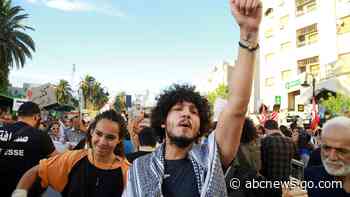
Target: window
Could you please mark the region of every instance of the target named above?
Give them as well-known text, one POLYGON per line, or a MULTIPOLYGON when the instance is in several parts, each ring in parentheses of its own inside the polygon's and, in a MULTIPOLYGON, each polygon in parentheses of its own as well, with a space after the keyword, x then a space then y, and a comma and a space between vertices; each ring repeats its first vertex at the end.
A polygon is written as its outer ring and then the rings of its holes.
POLYGON ((320 65, 318 64, 313 64, 315 65, 310 65, 310 72, 313 76, 317 76, 320 70, 320 65))
POLYGON ((289 81, 292 75, 292 70, 285 70, 281 72, 281 77, 283 81, 289 81))
POLYGON ((287 27, 289 19, 289 15, 286 15, 280 18, 280 29, 282 30, 287 27))
POLYGON ((270 87, 274 85, 274 77, 269 77, 265 79, 265 85, 266 87, 270 87))
POLYGON ((326 74, 326 78, 333 77, 334 77, 334 73, 336 66, 336 64, 326 64, 325 67, 326 65, 325 70, 326 74))
POLYGON ((265 38, 269 38, 273 36, 273 31, 272 27, 271 27, 267 29, 264 34, 265 34, 265 38))
POLYGON ((337 25, 337 33, 339 34, 343 34, 349 32, 350 32, 350 15, 343 17, 338 20, 337 25))
POLYGON ((338 58, 339 58, 337 62, 337 69, 336 73, 339 74, 341 74, 350 73, 350 52, 346 53, 344 53, 339 55, 338 58))
POLYGON ((319 56, 315 56, 313 57, 312 57, 300 60, 297 61, 298 67, 298 69, 299 73, 308 72, 313 73, 311 74, 317 75, 319 71, 319 56))
POLYGON ((310 25, 303 28, 297 30, 297 47, 301 47, 303 46, 312 44, 318 41, 319 37, 317 25, 317 23, 310 25))
POLYGON ((299 90, 297 91, 296 91, 288 93, 288 111, 294 111, 295 109, 296 101, 295 97, 299 95, 300 95, 300 90, 299 90))
POLYGON ((274 55, 273 53, 268 53, 265 57, 266 63, 269 64, 273 61, 274 55))
POLYGON ((291 48, 291 42, 289 41, 287 42, 281 43, 281 46, 280 44, 281 51, 286 51, 291 48))
POLYGON ((296 2, 296 16, 300 16, 315 10, 317 9, 317 4, 316 0, 298 0, 294 1, 296 2))
POLYGON ((298 72, 299 74, 302 73, 306 72, 306 66, 301 66, 303 67, 298 67, 298 72))

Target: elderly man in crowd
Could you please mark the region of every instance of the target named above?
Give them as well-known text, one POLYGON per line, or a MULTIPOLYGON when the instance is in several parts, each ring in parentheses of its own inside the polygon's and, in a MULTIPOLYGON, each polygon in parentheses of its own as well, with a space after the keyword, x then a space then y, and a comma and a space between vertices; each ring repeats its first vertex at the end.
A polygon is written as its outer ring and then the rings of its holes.
POLYGON ((311 197, 350 197, 350 118, 344 117, 337 117, 326 122, 323 128, 321 139, 322 139, 321 148, 321 157, 323 165, 310 167, 305 170, 305 181, 310 181, 314 183, 309 185, 313 185, 316 187, 304 188, 308 190, 306 195, 306 191, 285 191, 284 197, 308 196, 311 197))

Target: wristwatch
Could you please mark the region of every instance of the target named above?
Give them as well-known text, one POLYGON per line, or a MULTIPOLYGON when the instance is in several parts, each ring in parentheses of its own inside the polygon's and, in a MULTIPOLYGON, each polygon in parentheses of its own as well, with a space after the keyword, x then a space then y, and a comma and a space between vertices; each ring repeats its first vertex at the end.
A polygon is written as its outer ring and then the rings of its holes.
POLYGON ((239 46, 243 48, 248 50, 249 51, 253 52, 257 50, 259 48, 259 44, 257 43, 252 43, 246 40, 240 40, 239 42, 239 46))

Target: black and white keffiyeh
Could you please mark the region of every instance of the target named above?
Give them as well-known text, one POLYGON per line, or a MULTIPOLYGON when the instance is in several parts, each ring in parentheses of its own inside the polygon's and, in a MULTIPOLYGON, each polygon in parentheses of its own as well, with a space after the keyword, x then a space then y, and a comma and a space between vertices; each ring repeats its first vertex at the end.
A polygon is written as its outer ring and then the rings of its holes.
MULTIPOLYGON (((194 144, 188 155, 188 157, 192 162, 198 186, 199 192, 201 197, 226 197, 227 193, 225 181, 220 159, 220 155, 217 144, 216 144, 214 132, 209 135, 208 144, 194 144)), ((133 166, 129 169, 127 186, 123 194, 123 197, 162 197, 162 184, 164 177, 164 158, 163 154, 165 145, 162 144, 152 153, 134 160, 133 166)), ((178 192, 181 192, 180 188, 178 192)))

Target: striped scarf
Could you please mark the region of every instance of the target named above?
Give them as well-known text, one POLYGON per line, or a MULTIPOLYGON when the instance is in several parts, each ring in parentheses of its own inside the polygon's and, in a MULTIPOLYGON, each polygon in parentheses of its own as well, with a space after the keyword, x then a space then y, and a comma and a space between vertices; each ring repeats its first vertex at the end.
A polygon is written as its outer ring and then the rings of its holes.
MULTIPOLYGON (((214 132, 209 135, 208 144, 194 144, 188 155, 188 157, 192 162, 198 186, 198 189, 201 197, 226 197, 227 193, 225 181, 220 159, 220 156, 217 145, 215 141, 214 132)), ((162 190, 162 184, 164 177, 164 158, 163 154, 165 145, 161 144, 153 153, 139 158, 134 161, 133 166, 129 169, 127 187, 123 193, 123 197, 163 197, 162 190)), ((178 195, 181 195, 180 191, 178 195)))

